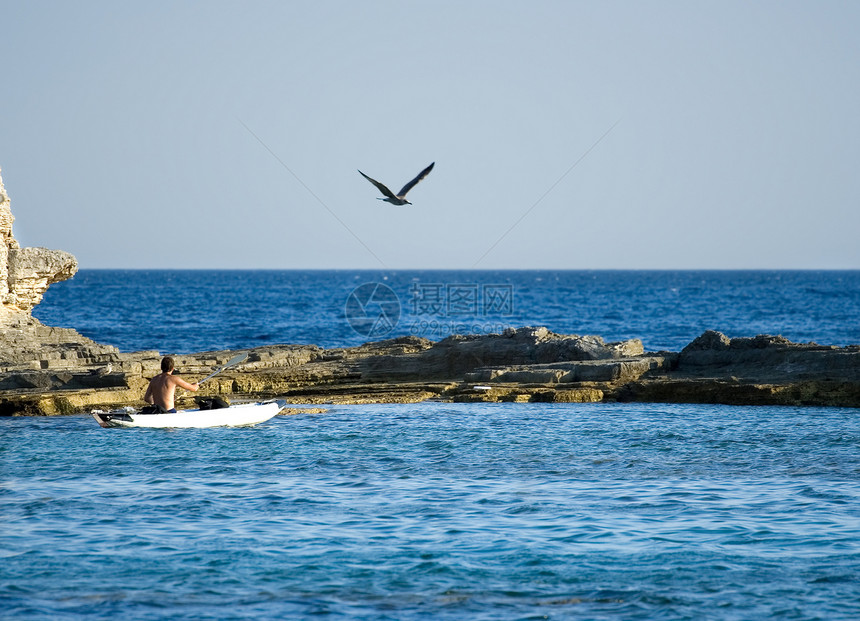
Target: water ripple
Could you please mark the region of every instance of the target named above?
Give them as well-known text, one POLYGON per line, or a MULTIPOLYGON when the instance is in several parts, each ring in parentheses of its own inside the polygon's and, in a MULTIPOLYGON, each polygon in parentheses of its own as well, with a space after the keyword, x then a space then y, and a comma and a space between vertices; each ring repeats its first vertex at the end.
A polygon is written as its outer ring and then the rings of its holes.
POLYGON ((860 492, 855 448, 860 447, 860 421, 853 410, 608 404, 423 404, 412 406, 337 406, 328 415, 279 418, 254 430, 212 430, 117 432, 101 430, 87 417, 0 420, 1 496, 4 525, 0 555, 0 602, 6 618, 244 619, 304 617, 323 614, 362 619, 626 618, 635 619, 856 618, 860 591, 860 492))

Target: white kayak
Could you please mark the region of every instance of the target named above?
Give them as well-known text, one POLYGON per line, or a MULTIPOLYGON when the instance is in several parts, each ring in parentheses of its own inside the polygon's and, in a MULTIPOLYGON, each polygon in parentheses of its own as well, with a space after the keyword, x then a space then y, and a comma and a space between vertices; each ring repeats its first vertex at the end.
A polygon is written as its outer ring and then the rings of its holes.
POLYGON ((204 410, 198 409, 181 410, 174 413, 142 413, 134 411, 104 412, 95 411, 91 413, 100 426, 105 428, 120 427, 175 428, 202 428, 228 426, 233 427, 254 425, 272 419, 286 404, 283 400, 255 403, 235 404, 225 408, 204 410))

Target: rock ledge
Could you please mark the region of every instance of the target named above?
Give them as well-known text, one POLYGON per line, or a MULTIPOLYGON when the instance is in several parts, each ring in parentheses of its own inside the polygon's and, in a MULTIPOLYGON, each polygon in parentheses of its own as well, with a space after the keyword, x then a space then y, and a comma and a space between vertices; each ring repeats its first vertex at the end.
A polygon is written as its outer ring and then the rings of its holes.
MULTIPOLYGON (((358 403, 407 403, 424 401, 567 402, 622 401, 767 405, 822 405, 860 407, 860 346, 837 347, 792 343, 780 337, 763 335, 732 340, 717 332, 707 332, 679 352, 643 352, 639 340, 607 344, 600 337, 554 334, 542 328, 523 328, 498 335, 452 337, 436 343, 411 336, 354 347, 328 350, 314 346, 282 345, 247 349, 248 362, 215 376, 197 393, 180 395, 178 407, 190 407, 194 396, 220 395, 236 401, 278 397, 295 404, 358 403)), ((0 415, 54 415, 140 404, 148 379, 158 373, 160 357, 156 351, 122 354, 94 344, 63 342, 64 332, 57 334, 57 358, 35 362, 24 357, 0 371, 0 415)), ((231 350, 177 356, 177 370, 191 379, 201 378, 239 352, 231 350)))

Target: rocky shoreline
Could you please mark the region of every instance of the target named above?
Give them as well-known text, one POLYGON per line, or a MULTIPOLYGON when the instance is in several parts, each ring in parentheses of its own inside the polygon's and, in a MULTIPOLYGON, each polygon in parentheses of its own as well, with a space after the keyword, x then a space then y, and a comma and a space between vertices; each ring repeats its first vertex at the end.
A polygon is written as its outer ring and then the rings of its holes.
MULTIPOLYGON (((415 403, 428 400, 458 402, 620 402, 705 403, 744 405, 802 405, 860 407, 860 348, 797 344, 775 336, 729 339, 718 332, 708 331, 679 352, 643 352, 640 340, 606 343, 598 336, 556 335, 543 328, 522 328, 499 335, 453 336, 436 343, 421 338, 406 337, 340 349, 323 349, 315 346, 285 345, 197 353, 175 357, 180 373, 197 380, 239 353, 248 353, 248 360, 206 382, 198 393, 179 395, 178 407, 193 407, 193 397, 218 395, 234 401, 276 398, 295 404, 415 403)), ((140 405, 148 379, 159 372, 160 355, 154 351, 124 353, 89 342, 73 342, 71 331, 28 325, 54 346, 0 367, 0 415, 56 415, 140 405)))
MULTIPOLYGON (((311 345, 275 345, 243 350, 205 352, 176 356, 177 370, 191 380, 200 379, 239 353, 248 353, 247 363, 229 369, 205 383, 195 397, 218 395, 236 401, 277 398, 296 404, 356 403, 411 403, 424 401, 557 402, 619 402, 706 403, 748 405, 802 405, 860 407, 860 345, 843 347, 793 343, 781 337, 764 335, 730 339, 718 332, 706 331, 679 352, 645 352, 639 339, 607 343, 599 336, 557 335, 541 327, 524 327, 499 334, 452 336, 436 343, 419 337, 404 337, 347 348, 324 349, 311 345)), ((20 247, 12 234, 10 202, 0 178, 0 416, 71 414, 140 405, 149 379, 161 371, 159 351, 120 353, 116 347, 99 344, 70 329, 44 326, 30 314, 51 284, 69 278, 78 270, 75 258, 64 251, 20 247)), ((193 406, 192 394, 178 394, 177 407, 193 406)))

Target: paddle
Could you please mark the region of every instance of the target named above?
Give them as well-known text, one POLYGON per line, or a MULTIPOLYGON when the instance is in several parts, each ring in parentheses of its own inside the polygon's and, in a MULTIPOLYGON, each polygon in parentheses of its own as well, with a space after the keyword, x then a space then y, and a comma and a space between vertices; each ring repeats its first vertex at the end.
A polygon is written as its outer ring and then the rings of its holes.
POLYGON ((197 381, 198 385, 208 380, 230 367, 234 366, 243 362, 247 359, 248 355, 245 353, 242 354, 238 354, 229 360, 224 366, 198 382, 197 381))

